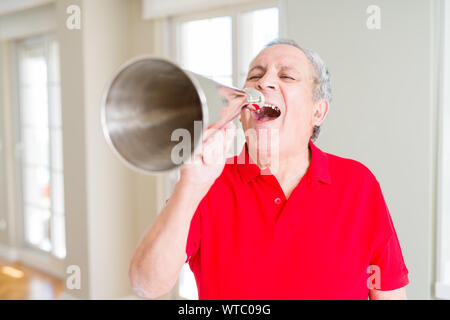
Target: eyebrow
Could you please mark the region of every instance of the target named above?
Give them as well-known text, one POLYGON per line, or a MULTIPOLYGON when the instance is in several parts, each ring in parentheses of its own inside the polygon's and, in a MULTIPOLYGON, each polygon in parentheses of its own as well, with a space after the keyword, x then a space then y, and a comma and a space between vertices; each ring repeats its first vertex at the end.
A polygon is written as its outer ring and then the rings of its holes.
MULTIPOLYGON (((294 68, 286 65, 282 65, 279 67, 280 71, 293 71, 297 73, 300 73, 294 68)), ((267 70, 263 67, 264 66, 258 65, 251 68, 248 73, 250 73, 254 70, 257 69, 263 71, 267 70)))
POLYGON ((285 71, 290 71, 299 72, 294 68, 289 66, 283 65, 280 67, 280 70, 285 71))

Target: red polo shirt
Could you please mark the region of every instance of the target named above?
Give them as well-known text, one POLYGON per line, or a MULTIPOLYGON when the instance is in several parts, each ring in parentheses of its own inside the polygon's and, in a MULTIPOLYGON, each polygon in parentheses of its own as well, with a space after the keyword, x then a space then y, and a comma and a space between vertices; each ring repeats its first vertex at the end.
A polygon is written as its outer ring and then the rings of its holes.
POLYGON ((276 178, 270 174, 261 174, 261 170, 250 161, 245 147, 240 155, 229 160, 220 176, 200 203, 191 221, 186 250, 190 266, 195 276, 200 299, 368 299, 369 285, 380 290, 393 290, 408 285, 408 271, 405 265, 396 233, 378 182, 369 169, 359 162, 322 152, 310 141, 311 163, 306 173, 287 200, 276 178))

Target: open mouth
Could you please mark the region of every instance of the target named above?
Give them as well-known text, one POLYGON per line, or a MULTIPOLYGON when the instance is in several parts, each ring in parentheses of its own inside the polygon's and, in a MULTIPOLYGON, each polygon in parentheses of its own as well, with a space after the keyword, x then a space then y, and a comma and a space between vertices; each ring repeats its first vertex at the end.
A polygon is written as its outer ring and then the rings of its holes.
POLYGON ((268 121, 273 120, 277 118, 281 115, 281 110, 276 106, 269 104, 263 104, 265 105, 261 108, 257 110, 252 112, 252 113, 257 120, 262 121, 268 121))

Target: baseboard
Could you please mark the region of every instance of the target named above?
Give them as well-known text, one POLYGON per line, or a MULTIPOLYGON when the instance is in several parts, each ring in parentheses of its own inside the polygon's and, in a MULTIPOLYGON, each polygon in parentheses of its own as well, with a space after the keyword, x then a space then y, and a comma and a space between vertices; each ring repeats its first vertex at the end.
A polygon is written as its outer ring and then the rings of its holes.
POLYGON ((57 300, 81 300, 75 296, 70 294, 66 292, 62 292, 64 293, 60 294, 57 300))
POLYGON ((63 279, 65 278, 64 261, 50 256, 46 254, 42 254, 30 249, 24 248, 17 251, 18 260, 26 265, 34 268, 58 278, 63 279))
POLYGON ((0 244, 0 258, 8 262, 14 263, 15 262, 20 262, 28 266, 49 274, 58 278, 62 279, 65 277, 64 266, 64 261, 44 254, 41 254, 32 250, 24 248, 20 249, 10 247, 0 244))

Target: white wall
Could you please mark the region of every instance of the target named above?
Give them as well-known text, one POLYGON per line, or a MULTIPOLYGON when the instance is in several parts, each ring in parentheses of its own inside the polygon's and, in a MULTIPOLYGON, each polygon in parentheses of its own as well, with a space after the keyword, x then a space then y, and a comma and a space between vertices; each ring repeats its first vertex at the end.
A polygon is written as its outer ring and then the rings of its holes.
POLYGON ((0 153, 2 166, 4 182, 0 190, 3 194, 2 198, 4 202, 1 206, 1 209, 4 210, 0 215, 4 225, 6 224, 6 228, 0 231, 0 254, 6 257, 15 257, 14 248, 16 244, 14 240, 14 221, 13 217, 15 209, 14 195, 15 185, 13 180, 14 178, 14 160, 15 162, 14 146, 12 142, 12 133, 13 127, 10 120, 13 116, 13 109, 10 107, 12 98, 11 91, 11 87, 9 81, 11 75, 10 70, 11 61, 9 56, 10 50, 10 46, 5 42, 0 40, 0 71, 2 72, 0 75, 0 110, 2 121, 2 125, 3 129, 0 135, 2 143, 2 152, 0 153))
POLYGON ((92 1, 84 0, 83 5, 83 47, 85 76, 84 80, 85 100, 87 187, 89 255, 89 269, 91 285, 91 299, 118 297, 131 293, 128 277, 128 266, 134 250, 133 234, 135 226, 135 208, 133 194, 133 177, 130 172, 115 156, 107 146, 101 127, 100 116, 100 110, 103 93, 107 85, 119 66, 127 60, 128 14, 127 2, 122 0, 102 0, 92 1))
POLYGON ((0 215, 6 228, 0 231, 0 254, 7 258, 14 258, 16 255, 15 249, 16 245, 15 236, 15 224, 14 213, 16 212, 15 193, 14 194, 15 186, 14 175, 15 152, 12 135, 13 127, 11 119, 13 119, 13 111, 11 107, 12 98, 12 88, 9 81, 11 74, 11 69, 10 48, 9 44, 4 41, 0 40, 0 71, 2 72, 0 75, 0 110, 3 130, 0 134, 3 150, 0 154, 3 166, 0 170, 4 170, 3 178, 4 178, 0 192, 4 194, 0 197, 5 201, 1 206, 3 211, 0 215))
MULTIPOLYGON (((133 173, 134 177, 135 195, 135 210, 136 215, 135 238, 136 247, 142 233, 151 225, 160 209, 161 205, 163 182, 163 176, 152 176, 135 173, 133 173)), ((160 32, 153 20, 142 20, 142 0, 133 0, 129 2, 129 46, 128 57, 131 58, 136 56, 161 54, 160 49, 155 44, 155 39, 160 32)))
POLYGON ((4 121, 5 123, 4 110, 3 103, 4 105, 3 96, 4 96, 3 89, 3 47, 0 42, 0 244, 6 244, 8 241, 8 237, 7 228, 8 218, 6 196, 7 193, 6 184, 1 182, 6 181, 6 170, 5 138, 4 121))
POLYGON ((53 0, 2 0, 0 3, 0 15, 4 15, 12 13, 18 11, 26 9, 29 9, 37 6, 41 6, 48 3, 55 1, 53 0))
POLYGON ((100 102, 107 85, 121 64, 130 58, 139 55, 154 53, 153 34, 153 23, 141 20, 141 10, 140 1, 112 0, 89 1, 84 0, 82 4, 83 19, 82 30, 84 102, 85 143, 87 214, 89 260, 89 274, 90 298, 96 299, 125 297, 132 293, 128 277, 129 263, 141 234, 153 222, 158 210, 158 178, 138 174, 125 167, 108 147, 102 131, 100 120, 100 102))
POLYGON ((434 8, 436 1, 422 0, 379 0, 375 3, 381 8, 381 30, 367 30, 366 21, 369 16, 366 12, 367 7, 375 2, 366 0, 320 0, 312 1, 287 0, 280 3, 285 6, 282 10, 287 16, 285 32, 303 46, 317 51, 328 64, 331 72, 334 100, 317 144, 326 152, 358 160, 367 165, 379 180, 396 228, 410 275, 411 284, 407 288, 408 297, 418 299, 431 298, 434 273, 434 230, 435 206, 437 106, 436 97, 436 55, 434 39, 437 14, 434 8))
MULTIPOLYGON (((128 277, 128 266, 140 235, 156 216, 158 204, 156 198, 159 192, 156 187, 157 178, 138 175, 126 168, 114 155, 108 147, 103 136, 100 119, 100 103, 106 85, 121 64, 134 55, 143 54, 153 54, 153 22, 141 21, 141 0, 112 0, 60 0, 52 4, 0 16, 0 80, 0 91, 8 94, 11 75, 3 66, 9 67, 9 49, 15 40, 38 34, 55 33, 60 43, 61 69, 61 86, 65 187, 66 236, 67 253, 65 265, 78 265, 81 270, 81 290, 66 290, 67 294, 77 298, 91 299, 118 298, 132 294, 128 277), (65 26, 68 15, 66 10, 69 5, 79 5, 82 13, 81 30, 70 30, 65 26)), ((2 168, 4 157, 0 162, 0 178, 8 183, 8 215, 1 211, 0 220, 4 215, 17 221, 19 213, 16 207, 14 176, 13 114, 15 105, 11 95, 0 95, 0 120, 2 120, 0 142, 4 137, 8 142, 4 155, 8 160, 9 166, 6 170, 8 178, 4 180, 2 168)), ((4 232, 0 231, 0 244, 7 248, 16 247, 15 236, 11 231, 12 225, 8 223, 8 229, 4 232)), ((0 201, 5 193, 0 190, 0 201)), ((6 205, 5 201, 1 201, 0 208, 6 205)))
POLYGON ((55 7, 52 3, 48 4, 24 11, 20 11, 5 15, 0 16, 0 39, 13 39, 26 37, 51 31, 56 29, 55 12, 55 7))
POLYGON ((81 271, 81 290, 66 290, 66 292, 78 298, 90 298, 89 246, 88 230, 87 179, 87 170, 85 109, 84 105, 85 93, 83 84, 85 80, 84 55, 83 48, 83 35, 82 30, 70 30, 65 27, 67 17, 66 8, 70 5, 78 5, 82 8, 82 0, 61 0, 56 2, 57 36, 60 46, 61 92, 63 135, 64 186, 66 226, 66 247, 67 255, 65 260, 66 266, 75 265, 79 266, 81 271))
POLYGON ((116 71, 130 56, 152 53, 152 23, 140 21, 140 4, 137 0, 129 1, 120 0, 84 1, 75 2, 71 1, 58 1, 59 37, 61 44, 62 93, 63 104, 66 188, 65 192, 67 216, 67 265, 75 264, 81 266, 85 287, 85 291, 67 290, 67 293, 80 298, 98 299, 123 297, 132 294, 128 277, 128 266, 141 232, 149 225, 156 214, 155 195, 155 181, 153 177, 146 177, 133 173, 117 159, 106 144, 100 122, 100 106, 103 93, 108 83, 116 71), (69 30, 65 28, 66 6, 76 4, 81 7, 82 15, 81 30, 69 30))

